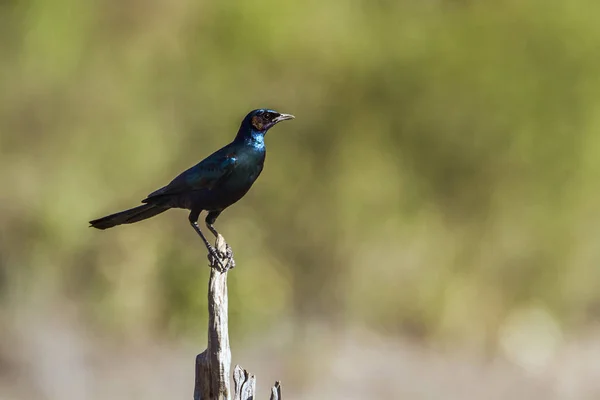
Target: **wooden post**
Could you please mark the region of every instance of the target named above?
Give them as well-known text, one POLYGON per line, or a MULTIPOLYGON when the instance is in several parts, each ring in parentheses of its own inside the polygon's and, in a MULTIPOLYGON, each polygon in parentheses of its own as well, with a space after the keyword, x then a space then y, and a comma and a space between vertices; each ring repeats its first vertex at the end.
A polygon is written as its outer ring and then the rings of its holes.
MULTIPOLYGON (((228 331, 228 312, 227 273, 235 264, 233 259, 229 260, 225 257, 221 258, 221 262, 225 267, 225 271, 221 270, 217 261, 209 257, 211 270, 208 288, 208 348, 196 357, 195 374, 194 400, 231 400, 230 374, 231 358, 228 331)), ((256 377, 250 374, 237 364, 234 371, 234 393, 233 400, 255 400, 256 377)), ((276 382, 272 388, 270 400, 281 400, 281 390, 280 383, 276 382)), ((216 241, 216 247, 222 254, 226 253, 226 242, 220 234, 216 241)))

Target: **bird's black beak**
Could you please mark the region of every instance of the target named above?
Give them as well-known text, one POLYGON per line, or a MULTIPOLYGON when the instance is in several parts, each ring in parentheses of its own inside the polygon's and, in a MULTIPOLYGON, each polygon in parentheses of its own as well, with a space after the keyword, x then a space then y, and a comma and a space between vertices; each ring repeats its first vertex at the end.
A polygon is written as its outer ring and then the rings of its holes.
POLYGON ((274 120, 275 124, 276 123, 286 120, 294 119, 295 117, 294 115, 288 114, 279 114, 274 120))

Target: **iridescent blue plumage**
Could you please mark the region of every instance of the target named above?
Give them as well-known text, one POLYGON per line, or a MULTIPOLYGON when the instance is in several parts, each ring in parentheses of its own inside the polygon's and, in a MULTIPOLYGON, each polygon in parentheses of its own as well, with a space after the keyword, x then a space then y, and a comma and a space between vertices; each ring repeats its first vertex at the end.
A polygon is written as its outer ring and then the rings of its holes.
POLYGON ((143 205, 98 219, 90 222, 91 226, 100 229, 105 229, 118 225, 131 223, 152 217, 171 208, 181 208, 190 210, 189 221, 201 237, 211 254, 215 255, 215 249, 205 238, 198 226, 197 221, 202 211, 207 210, 206 225, 216 237, 218 234, 213 225, 216 219, 223 210, 238 201, 247 193, 262 171, 266 154, 264 137, 268 130, 279 122, 294 118, 292 115, 279 113, 268 109, 259 109, 251 112, 244 118, 234 140, 229 144, 212 154, 196 165, 180 174, 166 186, 153 192, 143 201, 143 205))

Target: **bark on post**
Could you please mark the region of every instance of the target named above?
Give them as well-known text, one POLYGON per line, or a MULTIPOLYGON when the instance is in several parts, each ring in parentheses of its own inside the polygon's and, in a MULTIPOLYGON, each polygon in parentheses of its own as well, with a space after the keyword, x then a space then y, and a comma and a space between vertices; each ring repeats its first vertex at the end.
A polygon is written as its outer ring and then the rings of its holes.
MULTIPOLYGON (((231 400, 230 374, 231 358, 231 352, 229 344, 228 325, 227 270, 235 265, 233 259, 229 260, 225 257, 221 258, 221 263, 225 266, 226 270, 222 272, 217 261, 209 258, 211 270, 208 288, 208 348, 196 357, 195 374, 194 400, 231 400)), ((250 374, 237 364, 234 371, 234 393, 233 400, 255 400, 256 377, 250 374)), ((281 400, 281 388, 278 381, 272 388, 270 400, 281 400)), ((222 254, 226 254, 226 242, 220 234, 216 241, 216 247, 222 254)))

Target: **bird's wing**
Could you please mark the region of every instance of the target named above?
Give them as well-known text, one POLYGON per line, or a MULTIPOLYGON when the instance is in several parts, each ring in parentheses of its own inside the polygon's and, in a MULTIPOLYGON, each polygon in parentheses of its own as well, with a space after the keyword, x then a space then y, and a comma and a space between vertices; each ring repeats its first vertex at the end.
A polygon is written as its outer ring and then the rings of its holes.
POLYGON ((166 186, 151 193, 144 202, 156 197, 169 196, 187 192, 206 189, 211 190, 221 181, 229 176, 237 164, 238 159, 234 151, 226 147, 214 153, 196 165, 190 168, 182 173, 174 179, 166 186))

